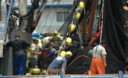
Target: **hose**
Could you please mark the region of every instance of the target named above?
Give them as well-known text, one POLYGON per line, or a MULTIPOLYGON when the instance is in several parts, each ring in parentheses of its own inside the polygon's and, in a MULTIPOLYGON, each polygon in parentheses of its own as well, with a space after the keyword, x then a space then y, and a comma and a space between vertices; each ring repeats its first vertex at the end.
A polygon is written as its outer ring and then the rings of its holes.
POLYGON ((72 64, 78 59, 82 57, 90 59, 88 58, 90 57, 83 55, 81 55, 77 57, 67 66, 65 72, 71 65, 72 64))

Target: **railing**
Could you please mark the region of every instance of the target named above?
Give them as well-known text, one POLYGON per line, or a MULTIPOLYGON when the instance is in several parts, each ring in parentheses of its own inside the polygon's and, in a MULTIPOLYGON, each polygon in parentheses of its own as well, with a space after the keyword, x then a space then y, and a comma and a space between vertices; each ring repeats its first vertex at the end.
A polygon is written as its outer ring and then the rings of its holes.
MULTIPOLYGON (((62 78, 120 78, 117 76, 119 75, 65 75, 65 77, 62 78)), ((31 76, 0 76, 0 78, 61 78, 63 77, 61 77, 58 75, 33 75, 31 76)), ((128 76, 124 77, 127 78, 128 78, 128 76)))
POLYGON ((76 75, 66 74, 65 77, 63 77, 64 75, 65 74, 57 75, 37 75, 23 76, 0 76, 0 78, 123 78, 128 78, 128 75, 122 73, 124 72, 120 71, 119 70, 119 74, 112 74, 98 75, 76 75))

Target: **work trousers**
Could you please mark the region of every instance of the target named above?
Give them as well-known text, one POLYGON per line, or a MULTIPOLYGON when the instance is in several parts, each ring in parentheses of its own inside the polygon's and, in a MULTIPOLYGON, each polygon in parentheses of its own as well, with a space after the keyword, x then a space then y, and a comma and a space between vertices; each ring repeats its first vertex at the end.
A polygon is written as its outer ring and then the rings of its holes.
POLYGON ((103 58, 94 58, 93 56, 92 60, 89 72, 88 74, 105 74, 105 67, 103 58))
POLYGON ((51 69, 49 68, 47 69, 48 75, 59 75, 61 71, 61 69, 51 69))
POLYGON ((20 55, 18 56, 14 56, 13 61, 13 67, 14 75, 24 75, 26 72, 26 58, 27 60, 26 55, 20 55))
POLYGON ((38 58, 35 58, 31 57, 30 59, 29 66, 30 64, 30 68, 36 68, 37 66, 38 58))

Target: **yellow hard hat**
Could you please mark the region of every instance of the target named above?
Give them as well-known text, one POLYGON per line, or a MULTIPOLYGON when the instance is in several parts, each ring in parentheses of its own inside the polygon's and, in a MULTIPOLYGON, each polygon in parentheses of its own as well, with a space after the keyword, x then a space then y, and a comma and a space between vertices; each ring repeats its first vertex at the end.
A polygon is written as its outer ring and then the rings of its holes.
POLYGON ((76 29, 76 25, 72 24, 70 24, 69 28, 70 26, 70 32, 72 32, 76 29))
POLYGON ((81 16, 80 12, 77 12, 75 16, 78 21, 81 16))
POLYGON ((79 4, 80 8, 84 8, 85 6, 84 2, 82 0, 79 4))
POLYGON ((61 51, 60 54, 60 56, 65 57, 66 56, 66 52, 65 51, 61 51))
POLYGON ((69 37, 67 38, 66 39, 66 44, 69 45, 72 43, 72 39, 69 37))
POLYGON ((33 68, 32 71, 33 74, 39 74, 40 73, 40 69, 38 68, 33 68))
POLYGON ((31 73, 27 73, 24 75, 31 75, 31 73))

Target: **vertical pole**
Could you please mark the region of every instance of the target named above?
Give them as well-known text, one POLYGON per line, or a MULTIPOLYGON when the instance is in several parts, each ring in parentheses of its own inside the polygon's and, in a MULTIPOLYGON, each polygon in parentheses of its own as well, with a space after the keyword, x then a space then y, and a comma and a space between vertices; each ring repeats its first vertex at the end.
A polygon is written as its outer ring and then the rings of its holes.
POLYGON ((7 48, 5 49, 4 50, 4 56, 2 62, 3 62, 2 65, 3 63, 2 68, 3 68, 2 71, 2 75, 13 75, 13 57, 12 53, 13 55, 12 48, 10 46, 8 50, 7 48))
MULTIPOLYGON (((3 60, 2 60, 2 65, 3 67, 2 67, 2 73, 3 75, 12 75, 12 73, 13 71, 12 71, 12 62, 11 62, 12 61, 12 53, 7 51, 6 49, 3 53, 4 53, 3 60), (11 63, 10 63, 11 62, 11 63)), ((10 5, 9 5, 9 9, 7 14, 7 18, 6 17, 5 28, 4 28, 4 36, 3 36, 3 39, 6 43, 7 29, 8 29, 8 23, 9 23, 10 15, 11 14, 11 10, 13 5, 13 0, 10 0, 10 5)))

